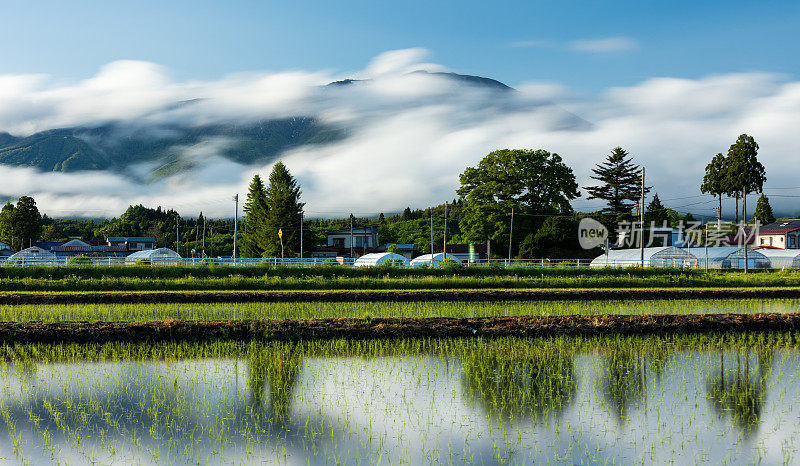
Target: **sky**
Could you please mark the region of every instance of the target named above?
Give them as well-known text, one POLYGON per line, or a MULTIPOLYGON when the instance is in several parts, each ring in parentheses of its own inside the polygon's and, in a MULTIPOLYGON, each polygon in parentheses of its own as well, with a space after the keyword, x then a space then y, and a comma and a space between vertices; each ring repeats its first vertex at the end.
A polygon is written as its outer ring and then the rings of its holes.
MULTIPOLYGON (((724 152, 740 133, 751 133, 761 145, 760 157, 767 169, 767 190, 779 214, 800 215, 796 160, 800 145, 795 133, 800 125, 800 64, 795 56, 800 40, 800 3, 796 2, 584 2, 378 2, 94 2, 37 1, 4 3, 0 43, 0 130, 22 135, 53 128, 126 120, 156 124, 179 121, 183 124, 307 115, 348 128, 350 137, 334 145, 296 149, 281 156, 302 184, 310 216, 368 215, 436 204, 455 197, 459 173, 491 150, 505 147, 540 148, 559 153, 574 170, 582 187, 590 183, 590 168, 619 144, 648 169, 648 181, 668 206, 702 215, 714 215, 714 201, 698 192, 704 166, 715 153, 724 152), (504 99, 428 77, 406 75, 416 69, 441 70, 491 77, 520 90, 504 99), (371 78, 373 82, 357 88, 320 93, 320 85, 348 77, 371 78), (187 112, 163 112, 171 103, 200 97, 209 100, 187 112)), ((39 174, 25 168, 0 167, 7 175, 0 187, 0 197, 32 193, 48 215, 117 216, 131 202, 172 207, 188 214, 226 215, 231 194, 244 193, 250 177, 271 167, 244 167, 219 158, 216 151, 231 141, 209 140, 197 147, 181 148, 186 158, 199 162, 196 172, 145 187, 118 173, 39 174)), ((575 207, 586 211, 602 207, 598 202, 579 199, 575 207)))

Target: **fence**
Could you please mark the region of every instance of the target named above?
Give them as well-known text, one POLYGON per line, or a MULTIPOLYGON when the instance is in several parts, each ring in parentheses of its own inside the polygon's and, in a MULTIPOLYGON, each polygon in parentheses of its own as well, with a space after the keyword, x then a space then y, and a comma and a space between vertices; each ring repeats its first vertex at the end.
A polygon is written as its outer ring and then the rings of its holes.
MULTIPOLYGON (((124 257, 94 257, 81 256, 76 261, 76 257, 0 259, 0 266, 97 266, 101 267, 124 266, 146 267, 161 266, 183 266, 187 267, 202 266, 256 266, 315 267, 319 266, 346 267, 353 267, 355 259, 349 258, 283 258, 174 258, 130 260, 124 257)), ((575 268, 588 267, 591 259, 484 259, 470 262, 466 261, 460 264, 466 267, 482 266, 542 268, 565 267, 575 268)))

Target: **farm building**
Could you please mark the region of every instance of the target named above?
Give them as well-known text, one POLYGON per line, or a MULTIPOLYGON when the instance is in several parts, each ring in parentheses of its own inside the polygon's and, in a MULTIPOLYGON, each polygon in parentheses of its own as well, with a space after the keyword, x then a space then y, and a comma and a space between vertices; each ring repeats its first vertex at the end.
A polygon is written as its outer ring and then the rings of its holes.
POLYGON ((756 245, 767 248, 786 249, 796 249, 800 248, 800 219, 784 219, 760 227, 757 231, 756 245))
MULTIPOLYGON (((699 267, 705 267, 706 257, 708 261, 708 268, 713 269, 717 269, 744 268, 744 248, 736 246, 727 247, 691 248, 689 251, 698 259, 699 267)), ((750 249, 747 253, 748 269, 767 268, 771 268, 771 263, 770 259, 759 251, 750 249)))
POLYGON ((431 267, 438 266, 442 260, 452 261, 456 263, 461 263, 461 261, 452 254, 447 254, 445 259, 444 254, 440 253, 436 254, 425 254, 417 257, 410 261, 410 267, 420 267, 424 265, 431 267))
POLYGON ((794 249, 795 250, 787 249, 758 249, 757 252, 765 256, 770 260, 772 268, 780 269, 787 268, 800 268, 800 250, 794 249))
POLYGON ((24 264, 25 262, 36 263, 34 262, 49 263, 56 262, 57 260, 56 256, 50 252, 36 246, 31 247, 20 251, 12 255, 8 256, 8 260, 21 260, 24 264))
POLYGON ((369 267, 393 264, 391 265, 408 266, 408 260, 403 256, 399 254, 386 252, 388 253, 370 253, 357 258, 354 264, 355 267, 369 267))
POLYGON ((181 256, 174 251, 167 248, 144 250, 135 252, 126 257, 125 260, 127 265, 145 264, 154 265, 175 265, 181 260, 181 256))

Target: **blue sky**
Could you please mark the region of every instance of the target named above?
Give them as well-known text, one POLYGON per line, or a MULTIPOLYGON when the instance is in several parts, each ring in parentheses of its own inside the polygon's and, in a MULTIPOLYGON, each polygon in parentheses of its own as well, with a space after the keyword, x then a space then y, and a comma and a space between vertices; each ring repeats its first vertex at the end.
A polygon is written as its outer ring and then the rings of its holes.
POLYGON ((177 79, 213 79, 228 73, 255 70, 358 70, 380 52, 419 46, 431 50, 431 59, 458 72, 488 76, 515 85, 528 81, 552 81, 582 92, 593 92, 612 86, 625 86, 658 76, 695 78, 715 74, 749 71, 783 72, 792 80, 800 74, 796 51, 800 43, 800 2, 686 1, 658 2, 626 1, 556 2, 416 1, 394 2, 366 1, 269 2, 259 1, 142 1, 134 2, 82 1, 4 2, 0 42, 3 46, 0 74, 45 73, 61 79, 80 79, 94 74, 101 65, 120 59, 148 60, 167 66, 177 79), (611 42, 585 42, 613 38, 611 42))

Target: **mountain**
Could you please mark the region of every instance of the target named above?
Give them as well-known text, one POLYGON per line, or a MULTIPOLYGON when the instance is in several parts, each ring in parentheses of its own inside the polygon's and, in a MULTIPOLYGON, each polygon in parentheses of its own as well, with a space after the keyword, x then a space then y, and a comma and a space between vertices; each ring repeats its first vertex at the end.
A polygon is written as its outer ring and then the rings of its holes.
POLYGON ((85 170, 123 170, 134 164, 147 163, 153 166, 150 178, 157 178, 191 166, 191 157, 182 156, 193 149, 200 149, 211 140, 220 141, 220 155, 238 163, 249 164, 271 161, 286 150, 308 144, 324 144, 341 139, 344 132, 307 117, 267 120, 249 124, 220 124, 187 127, 176 125, 154 127, 138 127, 119 122, 92 127, 80 127, 49 130, 26 137, 16 137, 0 132, 0 164, 33 167, 43 171, 67 172, 85 170))
MULTIPOLYGON (((282 152, 305 145, 325 144, 341 140, 346 136, 347 129, 326 124, 311 117, 299 116, 291 118, 266 120, 243 124, 213 124, 198 126, 181 125, 177 123, 155 125, 140 121, 112 122, 94 126, 82 126, 49 130, 22 137, 0 132, 0 165, 32 167, 44 172, 69 172, 91 170, 112 170, 133 177, 138 176, 141 181, 153 181, 191 168, 202 153, 214 153, 241 164, 266 163, 276 159, 282 152), (128 170, 134 166, 145 166, 145 170, 128 170)), ((441 72, 415 71, 451 79, 460 84, 504 92, 513 91, 511 87, 490 78, 441 72)), ((160 110, 167 111, 186 108, 202 100, 195 99, 176 103, 160 110)), ((362 81, 351 79, 329 83, 327 87, 355 85, 362 81)))

